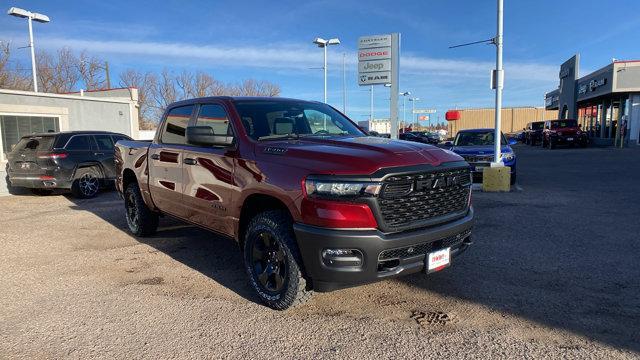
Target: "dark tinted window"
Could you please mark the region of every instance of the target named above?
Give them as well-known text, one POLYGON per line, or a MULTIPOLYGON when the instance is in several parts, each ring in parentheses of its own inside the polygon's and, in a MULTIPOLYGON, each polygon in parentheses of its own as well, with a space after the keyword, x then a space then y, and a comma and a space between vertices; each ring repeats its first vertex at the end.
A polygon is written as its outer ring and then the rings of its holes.
POLYGON ((575 127, 577 127, 577 121, 575 120, 561 120, 557 121, 552 121, 551 124, 551 128, 555 129, 556 128, 575 127))
POLYGON ((43 151, 50 150, 54 141, 54 137, 50 136, 46 137, 42 137, 22 138, 15 147, 15 150, 26 150, 43 151))
POLYGON ((121 140, 132 140, 128 137, 123 135, 114 135, 112 136, 114 144, 121 140))
MULTIPOLYGON (((494 131, 488 131, 486 132, 459 132, 455 139, 454 146, 477 146, 494 145, 494 131)), ((506 139, 503 134, 501 144, 503 145, 507 145, 506 139)))
POLYGON ((178 107, 170 110, 165 121, 165 124, 161 138, 161 142, 169 144, 186 144, 186 138, 185 134, 187 125, 193 111, 194 105, 187 105, 189 106, 178 107))
POLYGON ((543 129, 544 123, 540 122, 538 123, 533 123, 531 127, 532 127, 533 130, 538 130, 543 129))
POLYGON ((239 113, 244 128, 252 139, 263 140, 276 139, 292 135, 303 136, 365 136, 354 123, 326 104, 300 101, 248 101, 238 101, 234 104, 239 113))
POLYGON ((92 136, 88 135, 76 135, 71 137, 71 138, 65 147, 66 150, 92 150, 93 140, 92 136))
POLYGON ((219 105, 210 104, 206 105, 202 105, 198 116, 196 122, 196 126, 206 126, 210 127, 213 131, 213 135, 225 135, 230 134, 230 130, 229 121, 227 114, 223 107, 219 105))
POLYGON ((110 135, 94 135, 95 139, 98 145, 98 149, 101 150, 113 150, 114 148, 114 144, 110 135))

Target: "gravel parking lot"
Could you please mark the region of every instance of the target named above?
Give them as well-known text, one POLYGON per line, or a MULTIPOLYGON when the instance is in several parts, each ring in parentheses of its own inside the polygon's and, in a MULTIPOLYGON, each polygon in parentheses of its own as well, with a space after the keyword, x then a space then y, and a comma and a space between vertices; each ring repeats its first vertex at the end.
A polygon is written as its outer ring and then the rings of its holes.
POLYGON ((1 247, 0 252, 0 358, 272 358, 479 358, 509 357, 640 358, 640 206, 640 149, 560 149, 551 151, 518 146, 518 190, 505 194, 474 193, 477 218, 473 247, 446 270, 430 276, 418 275, 315 296, 307 305, 280 313, 260 305, 249 288, 235 243, 166 218, 161 221, 161 230, 154 238, 137 239, 127 234, 122 202, 114 192, 104 193, 94 200, 77 200, 65 195, 39 197, 27 195, 0 198, 1 247))

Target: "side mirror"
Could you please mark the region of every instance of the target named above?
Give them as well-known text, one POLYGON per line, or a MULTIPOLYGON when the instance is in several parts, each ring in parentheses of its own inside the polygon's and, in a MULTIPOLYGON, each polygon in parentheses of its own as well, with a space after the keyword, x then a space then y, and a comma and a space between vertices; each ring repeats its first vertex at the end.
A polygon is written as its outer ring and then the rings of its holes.
POLYGON ((219 146, 224 147, 228 146, 232 144, 234 139, 233 136, 223 135, 215 135, 212 128, 208 126, 190 126, 186 128, 186 139, 189 144, 200 146, 219 146))
POLYGON ((517 140, 513 138, 509 138, 508 140, 508 144, 511 145, 515 145, 519 142, 517 140))
POLYGON ((447 141, 443 143, 445 144, 443 145, 451 147, 453 146, 453 142, 451 141, 447 141))

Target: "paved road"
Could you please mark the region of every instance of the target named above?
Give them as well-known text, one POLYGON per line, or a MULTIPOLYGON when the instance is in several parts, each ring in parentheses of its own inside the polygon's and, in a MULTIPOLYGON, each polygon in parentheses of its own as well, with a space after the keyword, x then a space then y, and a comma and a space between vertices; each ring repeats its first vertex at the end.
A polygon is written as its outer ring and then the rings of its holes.
POLYGON ((473 194, 478 216, 474 246, 448 270, 427 277, 419 275, 316 296, 309 304, 286 312, 275 312, 257 303, 246 281, 236 245, 195 228, 163 219, 162 229, 155 238, 139 240, 126 234, 121 202, 114 193, 101 194, 97 199, 78 201, 66 196, 19 196, 0 198, 0 290, 0 358, 239 358, 261 358, 281 356, 285 358, 468 358, 509 357, 640 358, 640 209, 640 150, 564 149, 550 151, 518 147, 520 191, 504 194, 473 194))

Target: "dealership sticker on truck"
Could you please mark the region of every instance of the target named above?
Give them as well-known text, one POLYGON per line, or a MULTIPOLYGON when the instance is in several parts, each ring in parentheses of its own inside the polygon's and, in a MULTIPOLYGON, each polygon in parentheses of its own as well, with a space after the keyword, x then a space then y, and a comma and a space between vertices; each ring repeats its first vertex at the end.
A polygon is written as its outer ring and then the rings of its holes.
POLYGON ((429 273, 438 271, 450 265, 450 248, 444 249, 429 253, 427 259, 427 272, 429 273))

